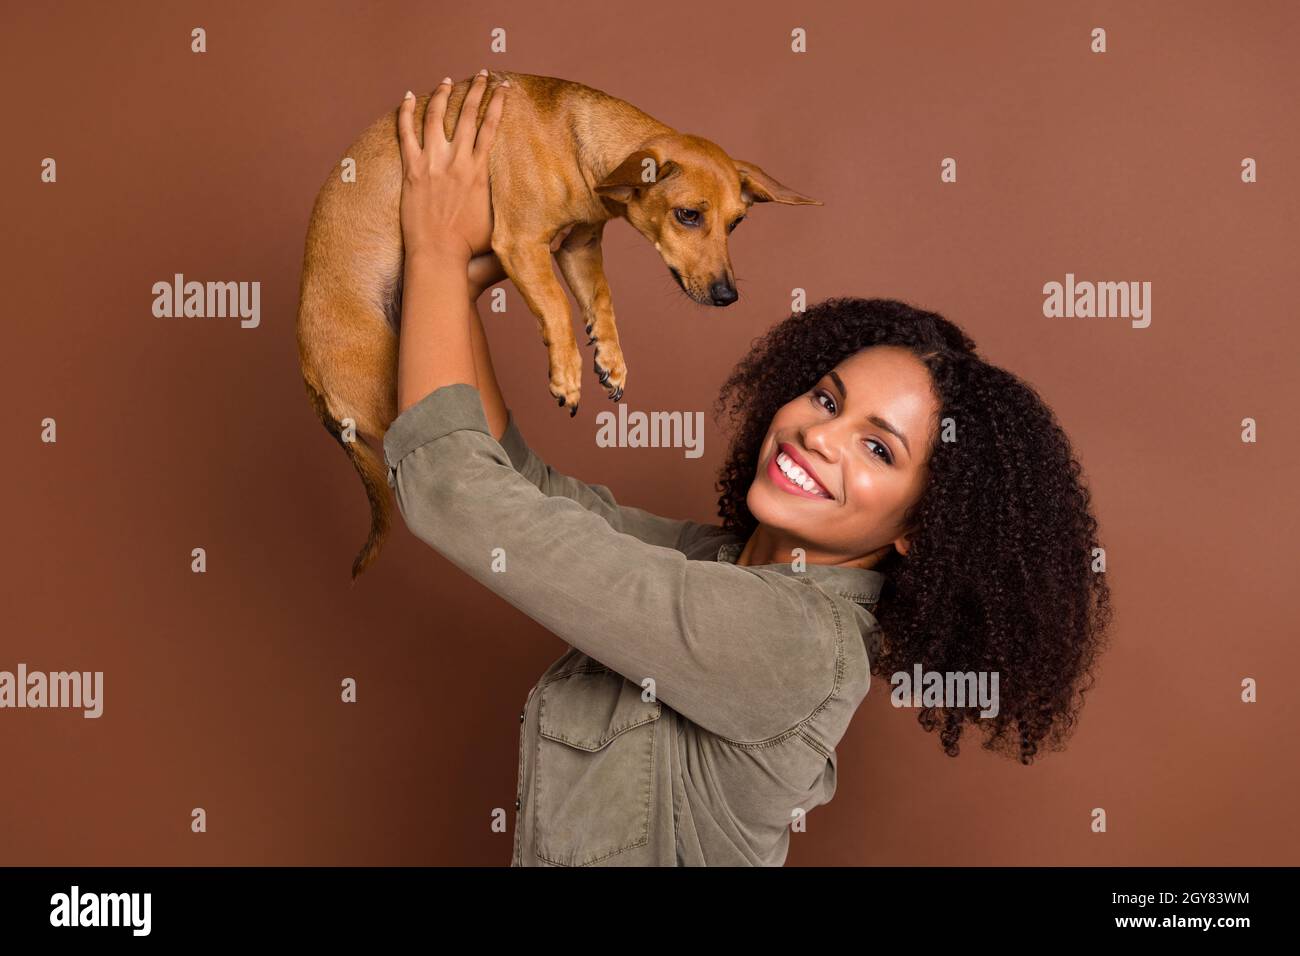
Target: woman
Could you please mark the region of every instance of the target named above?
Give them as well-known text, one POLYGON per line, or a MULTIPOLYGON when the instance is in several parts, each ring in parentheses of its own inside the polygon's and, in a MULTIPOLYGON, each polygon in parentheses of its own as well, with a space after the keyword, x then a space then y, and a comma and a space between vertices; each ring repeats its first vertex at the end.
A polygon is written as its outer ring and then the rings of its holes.
POLYGON ((450 143, 441 133, 450 80, 430 100, 421 149, 410 93, 398 111, 404 175, 401 214, 406 255, 397 416, 383 440, 390 480, 408 527, 457 566, 572 645, 529 692, 521 727, 514 865, 781 865, 807 811, 830 800, 836 785, 836 747, 875 675, 929 672, 997 675, 995 708, 925 697, 917 717, 952 756, 967 721, 985 730, 987 747, 1010 750, 1028 764, 1043 745, 1060 746, 1073 723, 1111 612, 1104 575, 1093 572, 1097 527, 1067 439, 1033 389, 976 356, 974 343, 943 317, 888 300, 830 300, 777 325, 735 370, 718 401, 740 424, 720 480, 720 526, 670 519, 618 504, 607 488, 555 473, 527 446, 500 394, 474 299, 503 275, 491 253, 486 159, 509 89, 494 94, 475 139, 484 73, 473 84, 450 143))

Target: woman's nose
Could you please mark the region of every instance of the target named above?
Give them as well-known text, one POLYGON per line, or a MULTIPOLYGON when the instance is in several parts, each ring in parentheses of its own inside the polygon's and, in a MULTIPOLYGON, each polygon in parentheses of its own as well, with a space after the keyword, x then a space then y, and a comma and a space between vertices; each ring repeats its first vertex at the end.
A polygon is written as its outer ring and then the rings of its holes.
POLYGON ((818 453, 829 461, 833 461, 838 458, 837 447, 842 440, 834 422, 823 422, 809 426, 804 429, 802 436, 805 447, 818 453))

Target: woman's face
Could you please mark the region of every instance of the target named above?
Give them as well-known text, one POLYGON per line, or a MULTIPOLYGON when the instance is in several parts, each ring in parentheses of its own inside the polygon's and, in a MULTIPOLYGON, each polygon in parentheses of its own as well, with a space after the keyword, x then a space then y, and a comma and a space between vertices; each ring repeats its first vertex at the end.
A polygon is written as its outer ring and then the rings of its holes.
POLYGON ((919 497, 926 482, 929 451, 937 425, 938 405, 927 368, 913 352, 897 346, 871 346, 845 359, 808 391, 777 410, 761 446, 757 472, 746 499, 753 517, 796 547, 805 547, 810 563, 842 563, 880 552, 870 563, 887 554, 890 544, 905 554, 908 546, 902 521, 905 512, 919 497), (782 470, 793 465, 802 470, 789 477, 782 470))

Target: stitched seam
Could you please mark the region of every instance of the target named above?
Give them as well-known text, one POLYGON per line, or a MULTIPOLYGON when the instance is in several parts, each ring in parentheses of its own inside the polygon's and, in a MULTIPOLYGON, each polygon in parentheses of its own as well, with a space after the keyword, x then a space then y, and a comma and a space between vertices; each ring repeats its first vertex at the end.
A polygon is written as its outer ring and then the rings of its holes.
POLYGON ((819 754, 829 760, 831 755, 829 751, 824 748, 820 743, 816 741, 806 734, 801 731, 799 735, 801 739, 819 754))
MULTIPOLYGON (((833 687, 831 692, 805 721, 805 723, 812 720, 828 706, 830 701, 838 695, 842 686, 846 661, 844 649, 844 640, 843 625, 839 610, 834 600, 821 589, 817 588, 827 602, 832 612, 835 628, 836 651, 835 672, 833 687)), ((810 580, 809 585, 815 586, 810 580)))
POLYGON ((539 733, 548 739, 564 743, 589 753, 596 753, 603 749, 616 738, 631 729, 656 721, 660 718, 661 712, 657 710, 654 714, 622 727, 610 733, 605 737, 599 738, 596 746, 592 747, 559 733, 546 731, 539 728, 539 733))
POLYGON ((727 744, 742 750, 760 750, 779 745, 785 742, 790 738, 799 734, 802 722, 776 736, 758 741, 740 741, 717 734, 711 734, 717 739, 727 744))
POLYGON ((514 845, 514 855, 517 866, 522 864, 522 834, 524 811, 523 791, 525 768, 525 750, 527 725, 526 720, 526 712, 536 687, 529 689, 524 708, 525 720, 521 721, 517 781, 517 800, 514 845))
POLYGON ((568 669, 554 674, 545 681, 545 684, 549 684, 557 680, 571 676, 580 673, 603 673, 610 670, 606 667, 598 664, 580 664, 568 669))
POLYGON ((843 628, 839 610, 834 601, 825 591, 806 578, 795 578, 803 585, 814 588, 830 607, 835 627, 836 654, 834 679, 831 691, 813 710, 810 714, 782 733, 757 741, 741 741, 718 734, 712 734, 715 738, 735 747, 746 750, 758 750, 777 745, 800 733, 803 727, 817 717, 837 695, 842 684, 845 664, 843 628))
POLYGON ((806 578, 801 580, 806 586, 814 588, 828 604, 832 613, 835 632, 835 663, 833 685, 830 692, 814 709, 809 715, 798 723, 795 729, 799 729, 819 715, 838 694, 842 685, 845 663, 843 628, 839 610, 833 599, 822 589, 806 578))
MULTIPOLYGON (((680 803, 674 785, 678 775, 670 764, 668 786, 670 795, 672 799, 672 815, 674 842, 674 856, 676 862, 680 862, 681 855, 680 842, 680 834, 678 824, 680 803)), ((672 762, 676 762, 680 754, 680 737, 682 729, 679 723, 675 723, 673 739, 668 743, 674 750, 672 762)), ((682 790, 682 799, 684 799, 684 784, 682 790)))

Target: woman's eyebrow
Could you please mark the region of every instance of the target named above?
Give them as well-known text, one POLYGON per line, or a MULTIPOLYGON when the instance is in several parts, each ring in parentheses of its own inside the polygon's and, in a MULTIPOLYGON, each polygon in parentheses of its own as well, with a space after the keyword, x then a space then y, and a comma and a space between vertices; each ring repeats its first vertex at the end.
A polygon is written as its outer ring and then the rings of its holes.
MULTIPOLYGON (((910 446, 904 434, 886 420, 876 415, 870 415, 867 420, 897 437, 911 457, 910 446)), ((847 402, 847 390, 841 378, 835 371, 831 370, 828 375, 834 382, 844 398, 847 402)))

